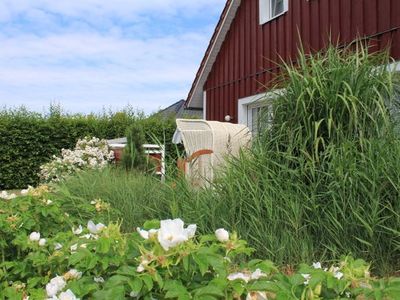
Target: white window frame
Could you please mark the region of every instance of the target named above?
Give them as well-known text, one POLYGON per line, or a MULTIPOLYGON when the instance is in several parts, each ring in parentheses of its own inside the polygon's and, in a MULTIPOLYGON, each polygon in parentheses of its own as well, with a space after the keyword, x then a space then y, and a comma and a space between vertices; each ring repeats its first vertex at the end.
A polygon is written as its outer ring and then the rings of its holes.
POLYGON ((238 102, 238 123, 248 126, 251 132, 253 132, 252 123, 252 116, 249 112, 251 109, 261 107, 267 106, 271 106, 271 102, 268 101, 268 99, 274 99, 280 94, 284 92, 284 89, 280 89, 271 91, 239 99, 238 102))
POLYGON ((388 65, 387 66, 390 71, 400 72, 400 61, 397 61, 388 65))
POLYGON ((252 134, 257 135, 260 129, 259 127, 260 123, 259 124, 260 120, 261 114, 257 113, 257 117, 258 119, 256 120, 257 124, 253 118, 253 109, 263 108, 266 107, 269 109, 271 108, 271 104, 265 101, 261 101, 253 103, 252 103, 247 106, 247 125, 252 133, 252 134), (255 125, 256 125, 256 128, 252 127, 255 125))
POLYGON ((270 15, 272 14, 272 10, 271 6, 272 4, 272 0, 259 0, 259 19, 260 25, 264 24, 271 21, 272 20, 279 17, 284 14, 289 10, 289 0, 283 0, 284 2, 284 7, 283 12, 274 16, 270 15))

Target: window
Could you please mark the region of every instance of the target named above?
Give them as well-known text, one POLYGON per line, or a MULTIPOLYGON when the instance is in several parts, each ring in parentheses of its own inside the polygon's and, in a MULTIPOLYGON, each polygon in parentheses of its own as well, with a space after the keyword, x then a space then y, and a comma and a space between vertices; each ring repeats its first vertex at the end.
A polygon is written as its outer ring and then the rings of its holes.
POLYGON ((238 103, 238 123, 246 125, 250 130, 254 136, 258 135, 258 134, 271 125, 273 116, 272 113, 272 100, 281 92, 279 91, 270 92, 266 94, 265 93, 252 96, 240 99, 238 103))
POLYGON ((260 24, 263 24, 270 21, 275 18, 283 14, 287 11, 288 11, 288 0, 259 0, 260 18, 260 24))
POLYGON ((389 108, 389 111, 395 123, 397 133, 400 133, 400 71, 396 71, 393 78, 394 88, 394 98, 389 108))
POLYGON ((284 1, 282 0, 271 0, 271 17, 274 17, 279 15, 283 13, 284 11, 284 1))
POLYGON ((265 103, 258 103, 255 105, 249 105, 247 109, 248 116, 247 119, 247 125, 254 136, 256 136, 271 124, 272 119, 271 108, 268 104, 264 102, 265 103))

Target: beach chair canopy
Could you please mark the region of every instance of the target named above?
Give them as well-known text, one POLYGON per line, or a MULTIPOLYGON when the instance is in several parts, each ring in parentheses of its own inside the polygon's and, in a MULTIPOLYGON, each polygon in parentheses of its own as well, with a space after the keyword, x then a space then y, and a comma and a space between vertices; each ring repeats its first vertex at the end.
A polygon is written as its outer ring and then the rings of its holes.
POLYGON ((184 145, 186 153, 189 157, 199 151, 204 150, 211 150, 213 153, 199 156, 195 161, 190 163, 188 167, 190 177, 196 178, 199 184, 212 180, 214 176, 214 170, 223 166, 226 161, 226 156, 232 155, 237 156, 242 148, 246 148, 250 146, 251 138, 251 134, 247 126, 239 124, 226 123, 214 121, 183 119, 177 119, 177 133, 174 140, 181 140, 184 145))

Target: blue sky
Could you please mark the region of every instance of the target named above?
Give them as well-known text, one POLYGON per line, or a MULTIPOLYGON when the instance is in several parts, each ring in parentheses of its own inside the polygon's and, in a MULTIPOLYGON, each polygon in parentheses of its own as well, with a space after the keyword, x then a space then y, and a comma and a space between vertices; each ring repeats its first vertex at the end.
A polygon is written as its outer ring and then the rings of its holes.
POLYGON ((223 0, 27 0, 1 0, 0 5, 0 106, 13 107, 23 105, 29 109, 41 112, 48 110, 50 103, 59 103, 67 112, 100 112, 103 108, 117 110, 129 104, 148 113, 169 105, 178 100, 186 97, 200 62, 225 2, 223 0))

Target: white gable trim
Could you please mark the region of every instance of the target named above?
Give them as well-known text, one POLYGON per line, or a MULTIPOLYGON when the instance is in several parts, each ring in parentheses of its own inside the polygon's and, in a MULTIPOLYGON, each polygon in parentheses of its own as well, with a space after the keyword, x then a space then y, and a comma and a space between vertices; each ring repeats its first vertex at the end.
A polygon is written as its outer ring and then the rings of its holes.
POLYGON ((199 108, 203 108, 203 88, 206 81, 219 52, 232 23, 235 17, 237 10, 241 3, 241 0, 232 0, 222 21, 219 29, 208 54, 205 62, 201 70, 197 80, 190 96, 187 100, 187 107, 199 108))

